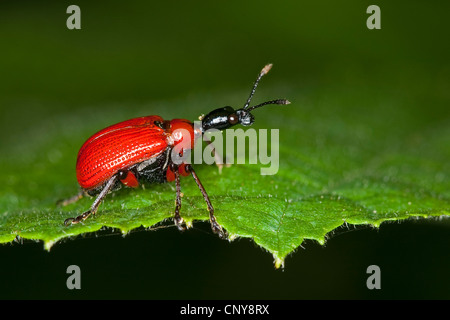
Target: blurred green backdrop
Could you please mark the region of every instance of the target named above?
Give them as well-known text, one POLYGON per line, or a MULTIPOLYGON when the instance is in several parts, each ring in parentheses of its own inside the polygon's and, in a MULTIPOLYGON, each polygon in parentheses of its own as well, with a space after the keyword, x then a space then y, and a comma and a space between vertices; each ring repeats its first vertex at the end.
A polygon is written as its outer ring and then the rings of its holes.
MULTIPOLYGON (((361 96, 360 87, 368 87, 374 96, 365 96, 367 100, 388 96, 398 98, 404 103, 412 100, 409 116, 417 127, 449 120, 450 82, 450 28, 447 20, 450 3, 434 1, 351 1, 339 3, 331 1, 204 1, 169 3, 142 1, 73 2, 61 1, 0 1, 0 103, 1 157, 19 156, 34 152, 48 134, 64 131, 74 136, 71 142, 75 148, 83 142, 87 133, 116 121, 147 114, 159 114, 165 118, 195 119, 205 109, 183 107, 183 101, 202 100, 213 108, 230 104, 236 106, 242 105, 258 71, 265 63, 274 62, 274 69, 264 82, 260 97, 275 93, 277 97, 301 96, 305 101, 326 101, 329 92, 361 96), (81 7, 81 30, 68 30, 66 9, 71 3, 81 7), (367 6, 377 4, 381 9, 381 30, 367 30, 367 6), (77 129, 80 122, 84 125, 83 132, 77 129), (224 100, 214 101, 218 95, 224 100)), ((271 256, 246 239, 228 244, 211 235, 207 224, 197 223, 194 230, 181 234, 173 227, 151 232, 135 232, 123 238, 108 231, 56 245, 50 253, 44 251, 40 242, 0 246, 1 267, 0 292, 0 298, 91 298, 210 299, 391 298, 450 298, 449 281, 445 274, 449 267, 450 236, 448 222, 411 221, 400 224, 384 224, 378 232, 364 227, 357 231, 337 230, 325 248, 308 241, 287 259, 285 271, 274 270, 271 256), (370 291, 365 287, 366 267, 372 264, 380 265, 382 272, 382 291, 370 291), (82 291, 68 291, 65 285, 67 265, 78 264, 82 271, 82 291)), ((72 174, 76 151, 72 163, 67 163, 61 175, 72 174)), ((366 112, 362 100, 360 114, 366 112)))

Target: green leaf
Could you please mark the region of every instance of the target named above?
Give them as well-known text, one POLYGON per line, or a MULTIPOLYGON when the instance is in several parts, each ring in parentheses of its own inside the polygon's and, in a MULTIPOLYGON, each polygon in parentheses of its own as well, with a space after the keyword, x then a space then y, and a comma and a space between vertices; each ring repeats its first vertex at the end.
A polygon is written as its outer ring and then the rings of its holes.
MULTIPOLYGON (((405 97, 389 95, 379 96, 365 86, 346 94, 345 84, 326 88, 327 98, 322 98, 323 88, 313 88, 306 92, 294 87, 285 86, 283 91, 293 104, 286 106, 273 106, 255 111, 256 121, 254 128, 280 129, 280 168, 276 175, 260 175, 260 168, 265 165, 238 164, 223 169, 221 175, 215 166, 199 165, 196 170, 209 194, 216 211, 217 221, 229 232, 231 241, 237 237, 250 238, 273 255, 277 267, 283 265, 286 257, 297 249, 306 238, 324 244, 331 231, 348 224, 380 226, 382 222, 418 217, 440 216, 450 214, 450 163, 450 128, 446 122, 411 116, 421 106, 405 103, 411 101, 405 97)), ((108 124, 142 114, 143 108, 168 118, 178 117, 175 113, 168 114, 162 110, 179 110, 181 105, 190 107, 191 117, 211 109, 201 98, 193 98, 187 101, 167 102, 162 105, 138 106, 127 116, 124 111, 95 114, 87 119, 85 109, 53 115, 45 121, 38 122, 2 143, 0 164, 4 171, 0 185, 0 243, 6 243, 18 238, 42 240, 47 250, 60 240, 107 227, 120 229, 123 234, 141 226, 147 228, 161 224, 173 224, 164 220, 173 217, 175 202, 174 184, 146 185, 144 189, 123 189, 108 196, 95 216, 81 224, 65 227, 63 221, 86 210, 93 200, 86 197, 66 207, 56 207, 56 201, 77 193, 74 165, 78 148, 89 135, 108 124)), ((206 205, 193 179, 185 177, 182 181, 182 217, 190 224, 198 220, 209 220, 206 205)), ((279 88, 264 88, 264 93, 277 94, 279 88)), ((224 97, 217 95, 208 98, 226 102, 224 97)), ((246 93, 238 93, 233 98, 246 93)))

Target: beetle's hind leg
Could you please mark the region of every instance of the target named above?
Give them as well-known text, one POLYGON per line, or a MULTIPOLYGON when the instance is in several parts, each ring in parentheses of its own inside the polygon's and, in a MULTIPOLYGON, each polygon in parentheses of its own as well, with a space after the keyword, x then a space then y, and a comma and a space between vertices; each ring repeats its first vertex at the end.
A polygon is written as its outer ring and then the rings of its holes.
POLYGON ((225 239, 229 238, 228 237, 227 232, 223 229, 217 221, 214 215, 214 209, 207 193, 200 180, 196 174, 192 166, 190 165, 186 165, 185 168, 186 172, 190 172, 202 194, 206 203, 207 204, 210 218, 211 227, 213 232, 217 234, 220 238, 225 239))
POLYGON ((172 163, 170 168, 172 172, 173 172, 175 176, 176 188, 176 205, 175 209, 174 220, 175 224, 180 231, 184 231, 186 229, 185 228, 182 224, 184 223, 184 219, 182 218, 180 214, 181 204, 181 190, 180 175, 178 171, 178 166, 172 163))
POLYGON ((71 197, 64 199, 58 200, 56 203, 57 206, 66 206, 72 203, 74 203, 76 202, 85 196, 85 191, 82 189, 80 189, 78 193, 75 195, 71 197))
POLYGON ((116 174, 110 178, 94 201, 90 209, 89 210, 74 218, 69 218, 64 221, 64 224, 67 226, 71 224, 76 224, 88 218, 91 214, 95 214, 101 202, 112 189, 115 185, 118 180, 118 175, 116 174))

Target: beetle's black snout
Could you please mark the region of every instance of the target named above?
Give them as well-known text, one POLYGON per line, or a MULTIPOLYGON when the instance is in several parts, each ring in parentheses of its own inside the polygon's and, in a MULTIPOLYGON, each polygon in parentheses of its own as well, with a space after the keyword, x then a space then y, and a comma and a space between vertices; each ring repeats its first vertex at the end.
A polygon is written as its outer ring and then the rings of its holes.
POLYGON ((238 122, 244 126, 249 126, 253 124, 255 119, 253 115, 248 111, 243 109, 238 109, 240 110, 236 110, 236 114, 238 118, 238 122))

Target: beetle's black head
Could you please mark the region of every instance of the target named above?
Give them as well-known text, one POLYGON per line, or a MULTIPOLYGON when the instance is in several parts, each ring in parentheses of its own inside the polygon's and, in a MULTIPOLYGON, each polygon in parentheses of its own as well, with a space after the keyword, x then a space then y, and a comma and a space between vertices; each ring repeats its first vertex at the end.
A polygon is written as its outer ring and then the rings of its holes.
POLYGON ((255 119, 253 115, 250 111, 261 106, 271 104, 279 104, 283 105, 291 103, 285 99, 274 100, 265 102, 259 105, 255 106, 245 109, 243 108, 235 110, 232 107, 228 106, 221 108, 216 109, 212 111, 208 114, 202 118, 202 128, 203 132, 209 129, 213 129, 224 130, 229 128, 235 125, 240 124, 244 126, 251 126, 254 122, 255 119))
POLYGON ((243 108, 235 110, 232 107, 228 106, 216 109, 201 118, 202 124, 202 131, 204 132, 209 129, 213 129, 224 130, 238 124, 245 126, 251 126, 254 122, 254 117, 251 113, 251 111, 262 106, 272 104, 285 105, 290 103, 287 99, 282 99, 272 100, 250 107, 250 102, 261 78, 272 68, 272 64, 268 64, 261 71, 253 87, 250 95, 246 103, 243 108))
POLYGON ((237 124, 241 124, 247 126, 253 124, 255 118, 250 113, 243 110, 235 110, 229 106, 224 107, 216 109, 212 111, 208 114, 202 118, 202 128, 204 133, 207 130, 212 128, 220 130, 224 130, 233 126, 237 124))

